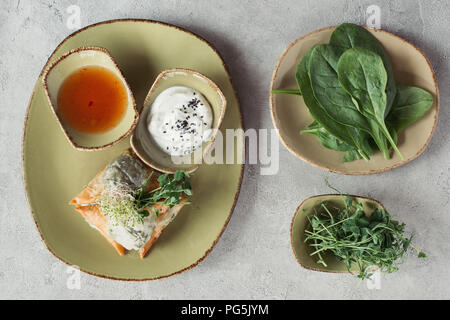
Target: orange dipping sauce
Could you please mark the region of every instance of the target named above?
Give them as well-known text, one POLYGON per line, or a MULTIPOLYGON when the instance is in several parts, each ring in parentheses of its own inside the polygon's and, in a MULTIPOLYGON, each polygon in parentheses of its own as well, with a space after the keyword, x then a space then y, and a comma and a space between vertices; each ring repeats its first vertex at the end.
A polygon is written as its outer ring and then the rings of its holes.
POLYGON ((102 133, 115 127, 122 119, 126 111, 128 103, 128 98, 127 91, 122 81, 111 71, 99 66, 86 66, 74 72, 66 78, 59 89, 57 101, 58 105, 58 112, 64 122, 72 128, 80 132, 87 133, 102 133))

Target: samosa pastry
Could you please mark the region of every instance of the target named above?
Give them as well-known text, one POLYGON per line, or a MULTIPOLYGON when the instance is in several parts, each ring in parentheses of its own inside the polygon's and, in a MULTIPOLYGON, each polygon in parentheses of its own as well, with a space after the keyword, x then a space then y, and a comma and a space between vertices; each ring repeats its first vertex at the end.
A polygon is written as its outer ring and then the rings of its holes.
POLYGON ((191 187, 187 179, 189 175, 182 171, 178 171, 174 175, 158 174, 147 167, 136 157, 127 152, 119 156, 98 173, 88 185, 75 197, 68 203, 74 206, 76 211, 80 213, 90 225, 99 231, 113 246, 121 256, 128 250, 137 250, 142 259, 159 237, 166 226, 173 220, 184 205, 188 204, 187 197, 192 194, 191 187))

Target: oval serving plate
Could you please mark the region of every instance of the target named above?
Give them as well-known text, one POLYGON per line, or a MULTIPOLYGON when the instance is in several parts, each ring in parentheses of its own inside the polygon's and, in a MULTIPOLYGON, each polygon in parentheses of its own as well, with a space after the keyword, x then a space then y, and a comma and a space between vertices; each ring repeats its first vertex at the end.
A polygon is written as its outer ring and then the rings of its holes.
MULTIPOLYGON (((389 57, 393 68, 395 79, 398 84, 417 86, 429 91, 434 96, 435 102, 428 112, 421 119, 409 126, 399 134, 399 148, 405 158, 402 162, 396 154, 389 160, 385 160, 381 152, 375 152, 370 161, 361 160, 345 163, 341 162, 343 153, 327 149, 321 145, 313 135, 300 134, 300 130, 305 128, 312 122, 312 118, 301 97, 287 94, 270 94, 270 100, 272 120, 283 144, 297 157, 315 166, 332 172, 357 175, 364 174, 372 174, 387 171, 405 164, 416 158, 423 152, 431 137, 437 122, 439 101, 438 87, 434 73, 428 60, 422 51, 407 41, 387 31, 367 28, 381 43, 389 57)), ((329 42, 329 37, 336 27, 328 27, 308 34, 292 42, 285 50, 281 56, 275 68, 271 83, 271 89, 298 89, 294 73, 298 64, 304 55, 312 46, 329 42)))
MULTIPOLYGON (((100 234, 91 228, 67 203, 75 195, 91 180, 94 175, 112 159, 130 146, 128 137, 113 147, 95 152, 83 152, 75 150, 68 142, 51 112, 42 85, 42 73, 35 86, 30 102, 25 122, 23 145, 23 169, 25 189, 32 214, 42 239, 50 252, 65 263, 78 266, 82 271, 98 276, 120 280, 154 280, 183 272, 197 265, 212 249, 227 225, 237 200, 242 179, 243 165, 202 165, 191 178, 194 194, 191 205, 185 207, 178 216, 167 228, 144 260, 132 253, 120 258, 100 234)), ((44 69, 59 57, 72 49, 88 45, 103 47, 109 51, 119 66, 133 91, 138 107, 142 104, 148 89, 158 74, 163 70, 178 67, 196 70, 207 76, 220 86, 228 102, 221 130, 243 128, 239 104, 230 78, 223 61, 217 51, 203 39, 178 27, 154 21, 128 19, 102 22, 82 29, 65 39, 51 56, 44 69)), ((235 152, 243 152, 242 144, 237 142, 235 152)))
MULTIPOLYGON (((317 257, 311 256, 310 255, 314 250, 304 242, 305 237, 304 230, 310 226, 306 217, 312 215, 312 210, 323 202, 325 201, 337 207, 345 207, 344 198, 347 195, 331 194, 323 194, 310 197, 304 200, 295 211, 291 224, 290 233, 291 243, 291 247, 298 263, 304 268, 316 271, 336 273, 349 273, 344 263, 338 261, 330 254, 323 254, 324 261, 327 263, 327 267, 317 263, 317 257)), ((370 215, 376 208, 380 208, 384 209, 383 205, 378 201, 368 198, 359 196, 349 195, 362 203, 365 211, 370 215)), ((351 268, 351 272, 358 270, 356 266, 351 268)))

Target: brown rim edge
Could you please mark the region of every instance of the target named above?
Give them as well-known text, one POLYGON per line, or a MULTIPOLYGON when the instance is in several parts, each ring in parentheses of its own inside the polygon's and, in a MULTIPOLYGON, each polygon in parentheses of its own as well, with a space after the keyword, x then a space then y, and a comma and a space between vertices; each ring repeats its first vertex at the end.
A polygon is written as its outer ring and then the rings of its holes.
MULTIPOLYGON (((190 69, 182 68, 174 68, 162 71, 156 78, 148 92, 144 100, 143 105, 141 112, 142 113, 145 107, 153 92, 166 74, 178 72, 183 72, 189 74, 193 74, 205 80, 211 88, 213 88, 218 94, 223 102, 220 114, 218 119, 217 128, 214 129, 214 132, 210 139, 206 144, 210 144, 202 151, 202 159, 211 150, 214 141, 223 121, 226 110, 227 104, 227 100, 219 86, 216 83, 206 76, 196 71, 190 69)), ((155 162, 150 163, 140 156, 134 145, 133 140, 140 141, 133 133, 131 137, 130 142, 132 148, 140 160, 149 166, 156 170, 171 174, 175 173, 176 169, 161 166, 155 162)), ((190 173, 195 171, 199 168, 200 164, 195 164, 190 168, 184 170, 190 173)), ((137 124, 139 126, 139 120, 137 124)))
POLYGON ((300 204, 296 209, 292 218, 290 228, 290 238, 291 250, 296 260, 300 266, 308 270, 320 272, 340 274, 351 274, 350 272, 346 271, 323 270, 303 265, 296 255, 292 239, 292 234, 294 222, 299 212, 300 207, 307 201, 311 199, 329 196, 348 196, 368 200, 376 203, 385 210, 386 210, 382 203, 377 200, 367 197, 354 195, 344 194, 343 195, 339 194, 322 194, 318 195, 311 196, 303 200, 300 204))
POLYGON ((385 172, 407 164, 421 155, 429 143, 435 130, 437 123, 439 111, 439 90, 436 76, 430 62, 423 51, 408 41, 395 34, 385 30, 371 28, 364 26, 364 28, 375 32, 386 33, 411 46, 419 52, 424 58, 432 74, 434 83, 436 87, 435 98, 436 96, 435 103, 436 112, 432 129, 424 145, 418 150, 416 154, 409 158, 393 165, 380 169, 364 171, 347 172, 343 170, 335 169, 322 165, 316 163, 297 153, 287 142, 281 134, 280 131, 275 114, 274 107, 274 100, 272 92, 273 86, 281 63, 288 51, 298 42, 306 37, 322 31, 333 29, 338 26, 330 26, 313 31, 296 39, 287 46, 278 60, 273 73, 270 85, 270 109, 273 124, 283 145, 294 155, 312 166, 331 172, 340 174, 351 175, 367 175, 385 172))
POLYGON ((127 81, 118 65, 107 49, 96 46, 86 46, 77 48, 71 50, 61 56, 54 61, 46 68, 48 61, 43 69, 42 80, 44 91, 52 111, 60 127, 71 144, 76 149, 80 151, 93 151, 102 150, 111 147, 120 142, 124 139, 132 132, 136 125, 139 117, 139 114, 133 93, 127 81), (59 118, 51 101, 47 85, 47 77, 49 73, 57 64, 71 55, 83 51, 92 51, 90 50, 102 52, 107 55, 111 60, 118 71, 131 97, 131 101, 134 112, 134 119, 129 129, 121 136, 117 139, 105 145, 92 147, 86 147, 78 145, 69 134, 59 118))
MULTIPOLYGON (((28 196, 28 188, 25 177, 24 154, 24 144, 28 119, 32 100, 34 96, 36 87, 40 77, 42 76, 49 61, 58 49, 68 40, 77 34, 92 27, 105 24, 120 22, 138 22, 158 24, 172 28, 189 34, 206 43, 220 59, 232 87, 236 99, 239 112, 240 124, 244 130, 244 125, 239 101, 236 89, 230 75, 227 67, 222 57, 215 47, 203 38, 188 30, 175 25, 148 19, 116 19, 114 20, 108 20, 89 25, 76 31, 65 38, 55 49, 49 57, 42 70, 33 88, 33 92, 29 100, 24 121, 24 124, 22 140, 22 181, 24 185, 26 199, 36 228, 47 250, 57 259, 67 265, 72 266, 70 264, 59 257, 49 248, 42 235, 36 221, 34 212, 31 207, 30 200, 28 196)), ((231 218, 238 200, 242 183, 245 164, 242 164, 238 185, 234 201, 227 219, 225 222, 223 227, 215 241, 199 260, 185 268, 167 275, 153 278, 131 279, 113 277, 97 274, 80 268, 81 271, 87 274, 101 278, 120 281, 138 282, 147 281, 152 281, 166 278, 183 273, 195 267, 206 258, 218 242, 226 228, 231 218)), ((245 154, 245 148, 241 151, 245 154)))

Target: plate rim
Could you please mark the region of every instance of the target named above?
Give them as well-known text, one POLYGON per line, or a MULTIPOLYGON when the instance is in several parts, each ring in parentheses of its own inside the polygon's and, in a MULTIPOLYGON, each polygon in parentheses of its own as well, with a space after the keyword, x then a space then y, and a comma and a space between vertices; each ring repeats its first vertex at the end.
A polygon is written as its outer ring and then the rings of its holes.
POLYGON ((315 162, 299 154, 285 139, 280 130, 274 108, 275 108, 274 95, 272 92, 275 80, 282 61, 291 48, 298 42, 311 35, 321 32, 337 28, 339 26, 330 26, 315 30, 304 35, 289 43, 287 47, 283 51, 275 66, 270 83, 270 111, 273 124, 282 143, 293 155, 307 163, 317 168, 323 169, 329 172, 347 175, 368 175, 380 173, 388 171, 404 165, 414 160, 422 154, 428 145, 436 128, 439 114, 439 89, 437 79, 435 73, 429 60, 423 51, 412 43, 393 33, 383 29, 379 29, 363 26, 362 27, 370 31, 382 33, 385 33, 409 45, 416 50, 419 54, 423 56, 431 72, 436 89, 435 95, 435 104, 436 112, 432 129, 426 141, 413 156, 397 163, 380 169, 374 169, 363 171, 352 171, 350 172, 345 170, 332 168, 315 162))
MULTIPOLYGON (((37 78, 33 87, 31 95, 28 102, 24 120, 24 124, 22 133, 21 158, 21 166, 22 180, 27 204, 36 229, 46 249, 56 258, 68 266, 74 266, 63 259, 50 249, 40 230, 36 219, 36 215, 31 205, 29 195, 30 189, 27 182, 25 171, 25 140, 31 105, 40 79, 48 66, 50 61, 60 47, 67 41, 79 33, 96 26, 122 22, 138 22, 162 25, 188 34, 205 43, 218 56, 227 76, 236 99, 239 113, 239 120, 241 128, 245 130, 242 112, 236 88, 233 82, 229 71, 222 56, 216 48, 208 41, 195 33, 177 25, 150 19, 126 18, 121 18, 102 21, 88 25, 75 31, 67 36, 60 42, 49 56, 37 78)), ((245 163, 240 165, 240 174, 236 192, 231 209, 223 226, 217 237, 211 245, 200 258, 188 266, 175 272, 165 275, 149 278, 130 278, 110 276, 85 270, 79 266, 77 266, 79 270, 87 274, 100 278, 118 281, 129 282, 135 282, 154 281, 174 276, 185 272, 197 266, 206 258, 216 245, 223 234, 234 212, 237 202, 239 198, 244 174, 245 163)), ((245 148, 241 151, 245 154, 245 148)))

